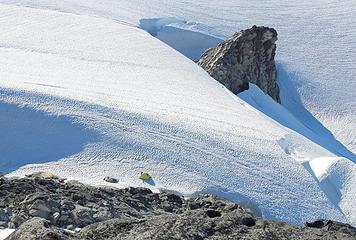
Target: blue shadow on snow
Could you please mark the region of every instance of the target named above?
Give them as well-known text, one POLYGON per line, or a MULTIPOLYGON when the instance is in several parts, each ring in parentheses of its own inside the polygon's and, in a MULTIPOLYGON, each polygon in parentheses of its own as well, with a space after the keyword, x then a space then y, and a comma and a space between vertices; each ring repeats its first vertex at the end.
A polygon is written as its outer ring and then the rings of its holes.
POLYGON ((6 174, 11 172, 25 165, 30 164, 42 163, 55 161, 81 152, 87 144, 98 141, 100 137, 97 133, 82 126, 66 116, 54 116, 26 107, 21 107, 13 104, 3 103, 0 102, 0 171, 6 174))

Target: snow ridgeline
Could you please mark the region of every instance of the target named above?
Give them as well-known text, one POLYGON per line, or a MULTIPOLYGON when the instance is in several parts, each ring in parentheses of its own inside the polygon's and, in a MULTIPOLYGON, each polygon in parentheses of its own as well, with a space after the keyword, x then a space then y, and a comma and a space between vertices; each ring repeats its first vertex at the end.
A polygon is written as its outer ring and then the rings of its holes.
MULTIPOLYGON (((355 213, 339 206, 327 197, 312 174, 281 147, 280 140, 289 136, 288 147, 298 143, 304 156, 336 158, 336 156, 268 117, 246 102, 228 92, 196 65, 142 30, 115 20, 17 6, 1 5, 0 25, 4 33, 0 39, 0 51, 3 58, 1 65, 1 84, 0 105, 2 109, 10 109, 14 114, 4 115, 0 120, 23 126, 19 116, 35 122, 50 122, 49 127, 37 128, 39 133, 26 135, 29 141, 35 136, 53 136, 53 131, 60 131, 71 136, 71 129, 76 129, 79 136, 88 132, 94 135, 69 154, 52 158, 52 162, 26 165, 13 172, 8 176, 20 176, 37 171, 49 171, 69 179, 76 179, 95 185, 106 184, 101 180, 108 175, 119 179, 118 187, 135 186, 147 186, 156 191, 163 189, 190 195, 200 192, 212 192, 229 199, 249 201, 257 205, 265 217, 298 224, 318 218, 327 218, 347 222, 355 213), (152 185, 145 185, 136 176, 142 170, 150 171, 155 179, 152 185)), ((44 161, 36 159, 36 149, 31 149, 34 164, 44 161)), ((352 206, 354 199, 348 198, 344 205, 352 206)), ((18 149, 10 148, 7 156, 12 156, 18 149)), ((352 186, 353 178, 345 177, 348 186, 352 186)), ((347 197, 349 189, 341 189, 347 197)), ((52 145, 52 151, 60 149, 52 145)))

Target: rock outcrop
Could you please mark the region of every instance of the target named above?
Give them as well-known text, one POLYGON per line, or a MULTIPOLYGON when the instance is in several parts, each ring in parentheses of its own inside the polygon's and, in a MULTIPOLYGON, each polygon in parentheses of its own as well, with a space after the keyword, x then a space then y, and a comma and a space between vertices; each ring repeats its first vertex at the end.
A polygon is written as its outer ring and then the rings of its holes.
POLYGON ((223 211, 227 211, 240 207, 235 203, 229 202, 211 195, 203 195, 194 199, 184 199, 183 197, 170 193, 153 193, 150 189, 142 188, 133 188, 119 189, 107 187, 95 187, 83 184, 76 181, 68 181, 64 183, 60 178, 34 177, 30 177, 15 179, 0 178, 0 228, 17 228, 29 219, 37 217, 45 219, 54 226, 61 228, 70 229, 81 228, 94 223, 116 218, 124 220, 137 219, 168 213, 178 214, 195 209, 202 209, 223 211))
POLYGON ((248 89, 249 83, 254 83, 262 90, 280 104, 279 89, 277 82, 277 73, 274 59, 276 50, 277 33, 275 29, 266 27, 261 27, 253 26, 252 28, 235 33, 232 37, 228 39, 214 48, 208 49, 197 63, 203 68, 215 79, 224 85, 231 91, 236 94, 248 89))
POLYGON ((246 239, 250 240, 269 239, 317 240, 328 239, 339 239, 348 240, 355 239, 355 229, 349 230, 354 232, 334 231, 304 227, 300 227, 279 222, 257 219, 242 210, 237 209, 232 211, 222 212, 213 211, 211 214, 206 210, 197 209, 185 212, 181 214, 165 214, 146 219, 124 221, 116 219, 91 225, 82 229, 78 235, 82 239, 92 240, 101 239, 124 240, 135 239, 140 240, 151 239, 155 240, 162 239, 195 239, 199 240, 208 239, 220 240, 231 239, 246 239))
POLYGON ((30 219, 21 225, 19 229, 9 236, 6 240, 40 240, 38 239, 45 240, 50 240, 57 239, 55 240, 75 239, 75 236, 68 231, 54 226, 48 221, 42 218, 35 217, 30 219))
POLYGON ((118 189, 105 187, 95 187, 86 185, 73 181, 63 182, 59 179, 36 177, 14 179, 0 178, 0 220, 3 227, 18 228, 6 239, 10 240, 55 239, 71 240, 78 239, 92 240, 97 239, 356 239, 356 229, 346 224, 331 221, 321 220, 307 224, 303 227, 275 221, 267 220, 254 216, 251 211, 242 208, 235 203, 207 194, 189 199, 170 193, 152 193, 149 189, 137 188, 118 189))

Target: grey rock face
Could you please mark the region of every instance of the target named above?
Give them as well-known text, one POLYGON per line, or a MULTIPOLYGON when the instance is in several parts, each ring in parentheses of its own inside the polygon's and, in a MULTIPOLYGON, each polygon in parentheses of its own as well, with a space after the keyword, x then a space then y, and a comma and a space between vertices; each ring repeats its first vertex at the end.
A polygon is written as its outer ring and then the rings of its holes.
POLYGON ((259 27, 253 26, 252 28, 235 33, 233 36, 217 46, 206 51, 197 63, 204 69, 215 79, 224 85, 231 91, 236 94, 248 89, 249 83, 254 83, 267 94, 271 96, 275 101, 280 102, 279 92, 279 88, 277 84, 277 73, 274 59, 276 50, 277 33, 275 29, 266 27, 259 27))
POLYGON ((75 239, 70 233, 66 232, 63 230, 52 226, 49 221, 46 220, 42 218, 39 218, 35 217, 22 224, 20 228, 8 237, 6 240, 39 240, 37 239, 46 240, 51 240, 55 239, 60 240, 66 240, 75 239))

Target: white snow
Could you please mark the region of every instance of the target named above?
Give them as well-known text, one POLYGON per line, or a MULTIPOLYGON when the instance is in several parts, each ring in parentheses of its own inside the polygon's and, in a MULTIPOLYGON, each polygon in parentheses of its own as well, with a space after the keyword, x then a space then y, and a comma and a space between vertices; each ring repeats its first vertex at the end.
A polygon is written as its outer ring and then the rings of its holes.
POLYGON ((139 22, 139 27, 150 33, 153 36, 157 38, 175 49, 187 57, 194 61, 198 61, 203 53, 209 48, 215 47, 224 40, 222 36, 219 38, 206 33, 205 31, 209 32, 213 31, 209 27, 193 22, 189 22, 179 19, 170 17, 172 18, 169 18, 141 19, 139 22))
MULTIPOLYGON (((348 50, 355 33, 339 26, 329 9, 318 1, 295 4, 276 1, 265 3, 258 1, 221 1, 215 4, 204 1, 154 1, 72 0, 0 0, 0 127, 0 168, 11 176, 21 176, 36 171, 49 171, 66 178, 104 186, 103 177, 110 176, 120 180, 116 187, 145 186, 157 191, 166 190, 191 195, 203 192, 211 192, 236 201, 242 201, 261 211, 264 217, 282 220, 298 224, 318 218, 327 218, 355 224, 355 180, 354 153, 355 126, 354 91, 352 56, 348 50), (256 24, 272 26, 279 30, 278 56, 283 105, 290 111, 275 103, 254 86, 240 96, 235 96, 211 78, 193 62, 137 26, 142 19, 165 19, 158 26, 157 36, 164 36, 174 44, 179 36, 194 38, 191 47, 204 37, 220 39, 221 35, 227 36, 234 31, 256 24), (308 18, 313 17, 316 11, 322 16, 315 21, 332 26, 317 31, 316 24, 308 24, 308 18), (144 170, 154 175, 152 182, 144 183, 138 179, 138 173, 144 170), (331 51, 333 45, 345 47, 331 51), (343 143, 336 141, 328 129, 343 143), (327 128, 323 127, 314 117, 321 121, 327 128), (337 76, 330 69, 338 70, 337 76), (337 162, 329 165, 329 159, 337 162), (306 91, 312 85, 314 90, 306 91)), ((329 4, 338 13, 343 13, 342 24, 350 23, 354 5, 342 1, 341 6, 329 4)))
POLYGON ((334 202, 334 204, 339 206, 347 217, 352 223, 356 222, 355 206, 354 204, 356 201, 356 191, 355 187, 356 181, 356 165, 344 158, 337 158, 327 157, 325 158, 319 158, 313 159, 309 162, 310 166, 319 182, 321 187, 325 193, 329 196, 330 200, 334 202))
MULTIPOLYGON (((301 119, 295 116, 282 105, 276 103, 273 99, 269 97, 261 90, 254 84, 250 84, 250 89, 239 94, 240 98, 247 102, 256 109, 257 109, 276 121, 282 125, 290 129, 295 131, 328 150, 332 152, 338 156, 344 156, 348 157, 351 161, 356 162, 356 156, 352 153, 343 145, 338 141, 336 140, 329 130, 324 127, 314 119, 312 117, 310 114, 301 119)), ((288 92, 289 96, 294 94, 288 92)))
POLYGON ((172 1, 153 0, 149 1, 133 0, 101 0, 0 0, 1 3, 47 9, 54 11, 105 18, 131 25, 138 25, 141 19, 166 18, 176 18, 194 22, 211 27, 198 31, 214 36, 228 36, 237 31, 256 25, 263 25, 277 28, 279 35, 277 57, 279 63, 279 72, 284 72, 283 84, 287 85, 287 91, 295 91, 298 95, 290 95, 282 94, 283 105, 287 107, 292 113, 302 120, 306 118, 312 128, 319 121, 345 146, 354 154, 356 150, 356 107, 355 102, 356 82, 353 78, 356 74, 355 60, 356 54, 356 32, 354 28, 356 24, 356 5, 353 1, 341 0, 290 1, 278 0, 267 1, 251 0, 223 0, 213 3, 205 0, 172 1))
POLYGON ((6 228, 8 229, 0 229, 0 240, 4 240, 5 239, 13 232, 14 232, 15 229, 10 229, 6 228))
MULTIPOLYGON (((335 206, 339 207, 351 222, 355 223, 356 217, 354 204, 356 201, 356 193, 353 186, 356 184, 356 165, 348 159, 340 157, 333 157, 324 151, 314 152, 314 148, 307 144, 301 142, 301 139, 296 139, 295 136, 288 134, 279 140, 278 142, 283 151, 302 164, 309 173, 316 179, 324 193, 335 206)), ((317 133, 308 127, 283 107, 275 102, 270 97, 265 95, 256 85, 250 83, 250 90, 238 94, 241 98, 255 108, 264 113, 279 123, 297 132, 323 147, 334 150, 336 154, 344 150, 342 145, 336 142, 328 141, 327 135, 329 134, 326 129, 320 128, 317 133)), ((355 161, 356 158, 351 159, 355 161)))

